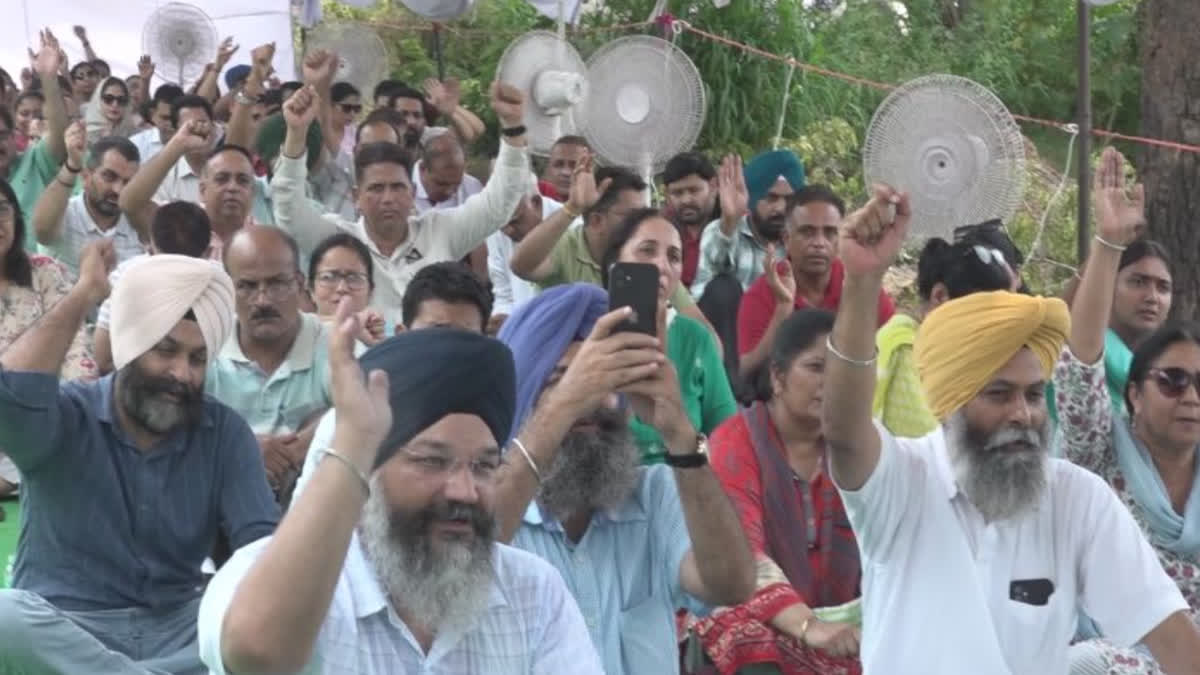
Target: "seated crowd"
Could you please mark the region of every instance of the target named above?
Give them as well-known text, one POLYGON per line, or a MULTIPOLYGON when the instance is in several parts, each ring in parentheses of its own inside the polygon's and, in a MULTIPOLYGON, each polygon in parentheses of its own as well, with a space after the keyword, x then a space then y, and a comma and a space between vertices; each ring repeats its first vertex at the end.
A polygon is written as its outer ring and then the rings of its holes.
POLYGON ((1147 236, 1142 186, 1126 186, 1124 159, 1110 147, 1096 170, 1092 252, 1065 299, 1032 296, 1021 279, 1024 257, 996 220, 921 243, 914 308, 899 309, 883 286, 913 218, 906 193, 880 185, 857 211, 826 186, 807 183, 803 159, 784 149, 714 162, 691 151, 665 164, 661 205, 646 204, 646 179, 626 167, 598 167, 584 137, 562 136, 537 174, 526 141, 524 94, 500 81, 489 92, 501 133, 489 175, 473 178, 465 167, 484 123, 460 104, 457 82, 379 82, 366 115, 361 91, 336 79, 337 55, 317 49, 304 56, 303 82, 273 82, 272 44, 225 71, 236 49, 226 40, 199 83, 148 90, 155 66, 145 57, 132 78, 113 78, 78 28, 90 59, 69 69, 56 36, 44 30, 24 88, 0 81, 0 500, 20 509, 20 534, 0 602, 0 673, 536 673, 826 675, 870 673, 1200 675, 1200 322, 1169 319, 1172 254, 1147 236), (657 269, 655 317, 612 306, 606 289, 615 264, 657 269), (627 330, 632 318, 655 325, 652 331, 627 330))

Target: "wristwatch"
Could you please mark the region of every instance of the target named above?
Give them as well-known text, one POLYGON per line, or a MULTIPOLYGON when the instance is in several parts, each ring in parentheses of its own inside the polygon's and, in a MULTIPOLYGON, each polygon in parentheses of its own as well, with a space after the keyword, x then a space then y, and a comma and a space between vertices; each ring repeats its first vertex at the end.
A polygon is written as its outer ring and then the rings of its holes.
POLYGON ((664 463, 670 467, 683 469, 704 467, 708 462, 708 441, 706 436, 698 432, 696 440, 696 446, 694 452, 683 454, 673 454, 668 452, 664 459, 664 463))
POLYGON ((251 106, 257 103, 256 99, 246 95, 243 91, 239 90, 235 94, 234 98, 236 103, 242 105, 251 106))

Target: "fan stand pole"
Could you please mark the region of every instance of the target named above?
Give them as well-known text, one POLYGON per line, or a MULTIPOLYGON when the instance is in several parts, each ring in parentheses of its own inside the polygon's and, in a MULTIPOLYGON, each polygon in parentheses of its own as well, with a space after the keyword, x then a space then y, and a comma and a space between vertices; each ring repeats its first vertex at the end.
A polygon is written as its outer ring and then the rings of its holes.
MULTIPOLYGON (((1078 169, 1077 174, 1078 184, 1077 260, 1081 270, 1088 251, 1091 237, 1089 232, 1090 190, 1090 163, 1092 119, 1090 83, 1090 11, 1088 3, 1084 0, 1077 0, 1078 40, 1078 74, 1077 97, 1079 142, 1078 169)), ((1069 172, 1070 167, 1064 169, 1069 172)))
POLYGON ((441 28, 440 24, 435 22, 433 25, 433 48, 436 62, 439 81, 445 81, 445 70, 441 38, 441 28))

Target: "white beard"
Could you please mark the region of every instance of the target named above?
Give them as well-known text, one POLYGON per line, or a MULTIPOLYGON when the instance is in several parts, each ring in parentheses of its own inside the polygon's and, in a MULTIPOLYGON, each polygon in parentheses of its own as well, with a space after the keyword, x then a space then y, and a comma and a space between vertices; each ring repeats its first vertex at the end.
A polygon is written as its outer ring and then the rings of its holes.
POLYGON ((1006 427, 985 437, 970 428, 964 412, 960 408, 944 424, 949 458, 958 485, 988 523, 1006 520, 1016 520, 1033 511, 1040 502, 1047 488, 1047 467, 1049 436, 1049 423, 1044 424, 1042 428, 1021 430, 1006 427), (1029 449, 1017 449, 1002 447, 1017 442, 1029 443, 1029 449))

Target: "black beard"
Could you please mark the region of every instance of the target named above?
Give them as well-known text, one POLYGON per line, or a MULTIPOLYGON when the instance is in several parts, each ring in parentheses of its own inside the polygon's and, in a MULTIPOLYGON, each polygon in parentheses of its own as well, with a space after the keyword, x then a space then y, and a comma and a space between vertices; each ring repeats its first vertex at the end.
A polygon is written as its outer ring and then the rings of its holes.
POLYGON ((135 360, 118 373, 116 383, 118 403, 130 418, 141 427, 155 434, 164 434, 180 426, 198 424, 203 414, 204 395, 202 390, 193 388, 170 377, 155 376, 144 373, 135 360), (170 393, 180 397, 179 403, 163 399, 158 395, 170 393))
POLYGON ((635 489, 640 474, 641 452, 634 440, 625 415, 619 410, 600 408, 585 420, 596 425, 596 429, 573 430, 566 436, 541 486, 538 499, 542 506, 561 522, 573 514, 598 509, 612 509, 624 502, 635 489))
MULTIPOLYGON (((119 216, 121 212, 119 206, 114 202, 106 201, 109 195, 107 195, 97 198, 88 197, 89 204, 95 212, 105 217, 110 217, 119 216)), ((111 196, 115 199, 115 195, 111 196)))
POLYGON ((783 215, 764 220, 760 219, 752 212, 747 216, 752 227, 765 241, 777 243, 781 241, 784 228, 786 224, 786 217, 783 215))

